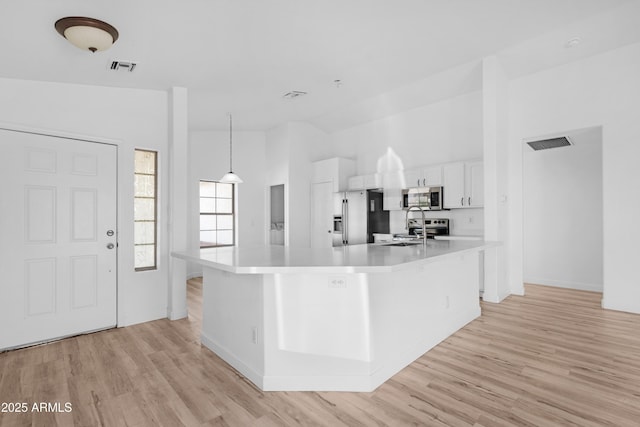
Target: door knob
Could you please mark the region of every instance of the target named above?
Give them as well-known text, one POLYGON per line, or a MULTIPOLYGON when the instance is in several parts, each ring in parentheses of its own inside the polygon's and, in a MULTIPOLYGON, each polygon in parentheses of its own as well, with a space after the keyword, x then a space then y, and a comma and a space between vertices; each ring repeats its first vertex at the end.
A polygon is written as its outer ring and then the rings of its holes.
POLYGON ((108 243, 107 246, 108 249, 112 249, 116 246, 112 243, 108 243))

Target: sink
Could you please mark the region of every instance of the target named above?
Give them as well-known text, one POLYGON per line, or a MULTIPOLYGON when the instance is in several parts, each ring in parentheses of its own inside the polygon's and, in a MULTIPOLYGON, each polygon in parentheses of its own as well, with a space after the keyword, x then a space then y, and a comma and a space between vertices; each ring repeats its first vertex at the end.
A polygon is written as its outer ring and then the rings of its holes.
POLYGON ((422 242, 397 242, 399 243, 386 244, 381 246, 388 246, 401 247, 412 246, 422 244, 422 242))

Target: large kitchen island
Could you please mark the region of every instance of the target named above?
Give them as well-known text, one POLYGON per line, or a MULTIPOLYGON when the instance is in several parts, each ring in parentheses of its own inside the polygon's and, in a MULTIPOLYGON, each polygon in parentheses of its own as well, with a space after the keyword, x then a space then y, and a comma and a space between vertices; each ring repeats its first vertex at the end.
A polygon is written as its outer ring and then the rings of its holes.
POLYGON ((359 245, 323 249, 293 248, 280 246, 215 248, 201 250, 198 254, 172 253, 174 257, 203 265, 203 315, 201 342, 263 390, 372 391, 396 373, 463 326, 480 315, 479 284, 481 279, 480 252, 496 244, 479 241, 431 241, 425 247, 422 243, 405 246, 391 246, 383 244, 359 245))

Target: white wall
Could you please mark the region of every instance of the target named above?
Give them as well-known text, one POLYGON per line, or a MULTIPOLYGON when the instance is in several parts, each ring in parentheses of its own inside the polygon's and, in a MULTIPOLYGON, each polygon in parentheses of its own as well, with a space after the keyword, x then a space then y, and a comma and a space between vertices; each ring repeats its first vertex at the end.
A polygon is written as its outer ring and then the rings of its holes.
POLYGON ((405 170, 426 165, 478 158, 482 158, 482 101, 481 92, 474 92, 428 105, 333 133, 330 137, 334 157, 344 157, 357 159, 357 174, 365 174, 378 172, 378 160, 386 157, 389 147, 398 156, 405 170))
POLYGON ((327 151, 327 135, 310 124, 299 122, 289 122, 270 130, 266 134, 266 156, 267 162, 266 181, 268 186, 284 184, 285 198, 285 245, 295 247, 310 247, 310 200, 312 168, 311 160, 318 156, 323 156, 327 151))
POLYGON ((602 135, 599 127, 572 137, 574 145, 555 149, 535 151, 527 146, 523 148, 524 254, 524 282, 549 285, 602 292, 603 267, 602 166, 602 135))
POLYGON ((484 251, 483 286, 483 301, 498 303, 512 293, 523 295, 524 291, 523 285, 510 287, 507 278, 507 254, 510 249, 506 244, 508 233, 508 213, 509 209, 507 193, 508 179, 508 164, 507 160, 508 144, 508 80, 505 70, 494 55, 482 59, 482 93, 484 184, 484 236, 486 240, 501 242, 499 246, 484 251))
POLYGON ((285 205, 287 212, 284 225, 289 229, 288 245, 292 247, 310 247, 311 229, 311 214, 310 210, 311 202, 311 181, 313 169, 311 161, 311 154, 314 146, 321 146, 326 144, 326 134, 310 124, 298 122, 291 122, 289 126, 290 151, 289 190, 285 189, 285 194, 288 193, 289 201, 285 205))
MULTIPOLYGON (((522 190, 522 140, 530 136, 552 134, 563 130, 603 126, 603 240, 604 256, 603 307, 640 313, 640 288, 638 280, 640 276, 640 245, 640 227, 636 226, 640 214, 640 199, 637 195, 640 181, 640 169, 637 162, 640 157, 640 121, 638 117, 640 109, 640 85, 637 80, 640 73, 640 44, 634 44, 615 50, 514 80, 509 85, 510 126, 509 137, 510 188, 511 196, 522 190)), ((511 197, 509 241, 509 280, 512 287, 522 283, 523 267, 518 258, 522 256, 523 240, 523 206, 511 197)))
POLYGON ((122 326, 167 317, 168 273, 169 260, 167 240, 168 224, 168 93, 161 91, 137 90, 29 81, 0 78, 0 122, 19 125, 24 128, 80 136, 114 140, 118 147, 118 325, 122 326), (158 150, 159 177, 158 241, 159 245, 158 269, 154 271, 134 272, 133 232, 133 188, 134 148, 158 150))
MULTIPOLYGON (((188 250, 188 209, 188 172, 189 168, 188 149, 188 92, 186 88, 178 87, 173 87, 170 92, 169 103, 169 154, 170 158, 169 167, 169 225, 168 241, 170 253, 177 252, 183 252, 188 250)), ((187 298, 185 279, 187 272, 187 263, 183 260, 171 257, 169 271, 168 316, 171 321, 188 317, 187 298)))
MULTIPOLYGON (((388 157, 389 149, 398 156, 399 162, 394 168, 410 169, 427 165, 482 158, 482 101, 481 92, 476 91, 471 93, 444 100, 333 133, 330 138, 333 149, 332 157, 349 157, 357 160, 357 174, 365 174, 379 172, 380 160, 388 157)), ((465 209, 426 213, 429 218, 450 218, 452 227, 451 234, 460 234, 483 235, 483 220, 482 209, 465 209)), ((405 233, 405 211, 390 211, 390 233, 405 233)))
MULTIPOLYGON (((268 187, 265 181, 267 171, 265 133, 257 131, 233 131, 233 170, 245 181, 236 186, 237 245, 264 245, 266 235, 265 192, 268 187)), ((199 250, 199 180, 219 180, 229 169, 229 131, 202 131, 200 132, 191 132, 189 142, 189 245, 191 250, 199 250)), ((187 274, 190 278, 202 275, 202 269, 195 265, 189 265, 187 274)))

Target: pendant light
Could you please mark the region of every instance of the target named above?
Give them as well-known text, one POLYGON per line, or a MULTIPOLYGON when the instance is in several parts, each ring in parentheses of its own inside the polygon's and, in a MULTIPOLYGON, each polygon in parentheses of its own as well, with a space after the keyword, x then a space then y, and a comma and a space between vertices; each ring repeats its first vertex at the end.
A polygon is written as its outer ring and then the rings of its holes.
POLYGON ((229 130, 230 152, 230 171, 223 176, 220 180, 220 182, 227 183, 242 183, 243 181, 239 176, 232 171, 232 116, 233 115, 229 114, 229 130))

